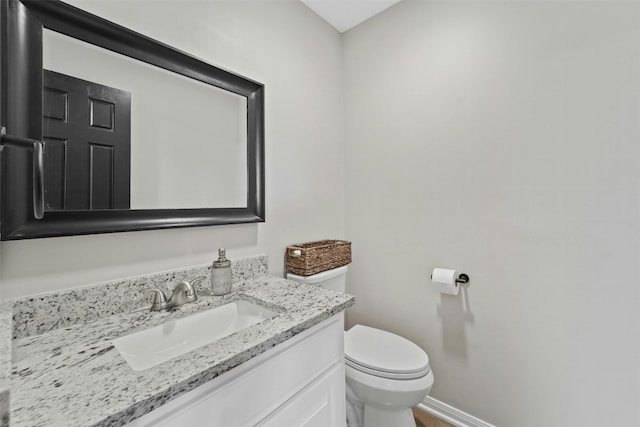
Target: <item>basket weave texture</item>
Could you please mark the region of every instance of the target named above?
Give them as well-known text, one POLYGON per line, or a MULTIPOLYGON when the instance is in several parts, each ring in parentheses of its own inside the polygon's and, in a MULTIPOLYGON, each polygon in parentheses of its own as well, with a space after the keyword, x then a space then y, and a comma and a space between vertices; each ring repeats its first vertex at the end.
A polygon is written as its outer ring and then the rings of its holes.
POLYGON ((303 276, 307 276, 343 266, 351 263, 351 242, 340 240, 323 240, 305 243, 289 245, 286 250, 287 268, 288 272, 303 276), (294 251, 300 251, 300 256, 295 256, 294 251))

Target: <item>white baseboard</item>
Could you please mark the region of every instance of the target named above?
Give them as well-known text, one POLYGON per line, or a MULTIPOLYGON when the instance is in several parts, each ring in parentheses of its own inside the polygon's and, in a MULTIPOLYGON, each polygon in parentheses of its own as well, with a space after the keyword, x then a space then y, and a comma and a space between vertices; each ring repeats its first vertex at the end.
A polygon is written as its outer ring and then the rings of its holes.
POLYGON ((421 409, 457 427, 496 427, 458 409, 440 401, 429 396, 424 397, 426 398, 417 406, 421 409))

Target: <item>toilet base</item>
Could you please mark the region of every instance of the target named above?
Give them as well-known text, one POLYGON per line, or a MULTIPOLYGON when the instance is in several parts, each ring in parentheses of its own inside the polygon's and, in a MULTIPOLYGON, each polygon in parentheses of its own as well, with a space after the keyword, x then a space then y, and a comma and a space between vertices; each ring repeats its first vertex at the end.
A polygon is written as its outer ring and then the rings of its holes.
POLYGON ((431 370, 426 376, 411 380, 393 380, 377 377, 360 372, 347 365, 345 365, 347 396, 348 418, 348 427, 416 427, 415 420, 411 409, 422 401, 431 389, 434 382, 434 377, 431 370))
POLYGON ((412 410, 409 408, 404 408, 395 410, 391 410, 388 408, 378 408, 374 406, 365 404, 364 411, 364 420, 363 427, 387 427, 391 426, 398 427, 416 427, 416 425, 412 410))

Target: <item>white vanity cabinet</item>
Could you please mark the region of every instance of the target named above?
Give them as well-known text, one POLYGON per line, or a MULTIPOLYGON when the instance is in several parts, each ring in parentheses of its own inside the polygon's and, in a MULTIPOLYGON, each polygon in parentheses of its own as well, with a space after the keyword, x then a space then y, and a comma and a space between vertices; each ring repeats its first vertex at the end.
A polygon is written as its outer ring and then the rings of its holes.
POLYGON ((153 411, 129 423, 127 427, 197 427, 201 426, 222 427, 260 426, 267 427, 345 427, 345 395, 343 331, 343 312, 334 316, 263 353, 207 383, 182 395, 153 411))

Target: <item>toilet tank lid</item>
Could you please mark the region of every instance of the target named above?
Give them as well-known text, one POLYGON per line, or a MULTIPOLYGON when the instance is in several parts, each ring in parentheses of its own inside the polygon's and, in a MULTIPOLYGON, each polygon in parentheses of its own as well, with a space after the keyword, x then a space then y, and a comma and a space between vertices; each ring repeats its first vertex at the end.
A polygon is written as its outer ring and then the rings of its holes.
POLYGON ((343 266, 337 268, 321 272, 313 275, 307 276, 302 276, 289 273, 286 274, 287 279, 309 284, 314 284, 319 282, 328 280, 338 276, 346 274, 349 266, 343 266))

